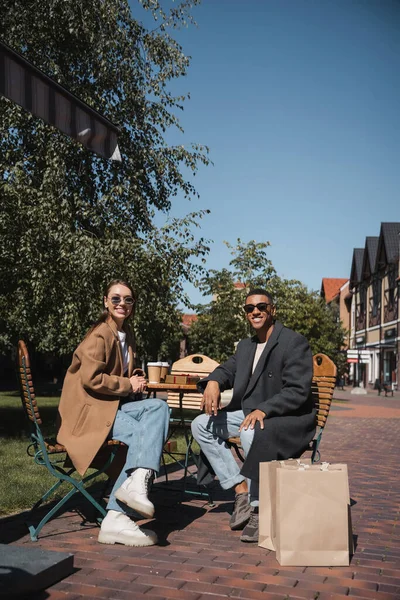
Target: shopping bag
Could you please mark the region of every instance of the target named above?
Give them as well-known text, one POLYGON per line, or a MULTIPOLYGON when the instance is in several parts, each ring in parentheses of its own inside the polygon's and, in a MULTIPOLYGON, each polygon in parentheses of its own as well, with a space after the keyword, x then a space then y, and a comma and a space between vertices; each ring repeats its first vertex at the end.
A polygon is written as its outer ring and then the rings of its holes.
POLYGON ((350 510, 350 502, 347 465, 322 463, 322 465, 277 467, 276 472, 276 530, 275 534, 276 558, 281 566, 348 566, 352 545, 350 510))
POLYGON ((306 458, 304 459, 288 459, 284 461, 273 461, 260 463, 259 470, 259 537, 258 546, 272 550, 276 550, 275 545, 276 530, 275 526, 276 520, 276 470, 278 466, 283 468, 286 466, 311 465, 311 459, 306 458))

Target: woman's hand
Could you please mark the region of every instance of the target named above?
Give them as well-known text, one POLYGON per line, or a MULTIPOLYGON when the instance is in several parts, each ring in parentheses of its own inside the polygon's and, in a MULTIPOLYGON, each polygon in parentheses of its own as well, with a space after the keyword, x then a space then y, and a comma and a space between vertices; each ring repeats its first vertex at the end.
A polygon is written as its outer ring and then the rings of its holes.
POLYGON ((146 389, 147 385, 147 381, 144 376, 138 375, 134 375, 130 377, 130 381, 132 389, 134 393, 142 392, 146 389))

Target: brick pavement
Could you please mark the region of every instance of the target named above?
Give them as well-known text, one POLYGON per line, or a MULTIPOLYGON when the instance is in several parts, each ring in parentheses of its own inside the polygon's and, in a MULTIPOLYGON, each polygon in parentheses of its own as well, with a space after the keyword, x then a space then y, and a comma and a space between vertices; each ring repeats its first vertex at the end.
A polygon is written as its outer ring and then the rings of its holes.
MULTIPOLYGON (((175 493, 156 489, 154 497, 157 519, 148 524, 160 537, 161 545, 142 549, 97 544, 97 528, 91 524, 81 526, 81 516, 67 511, 45 526, 37 544, 44 548, 75 553, 75 573, 42 593, 29 596, 29 600, 93 600, 97 599, 140 600, 180 599, 185 600, 218 600, 224 598, 264 600, 341 600, 346 598, 376 600, 400 600, 400 550, 398 454, 400 427, 400 398, 366 396, 360 397, 349 396, 347 392, 338 392, 336 396, 343 402, 334 406, 321 442, 322 458, 331 462, 347 462, 349 469, 353 527, 357 546, 349 567, 281 567, 275 559, 275 553, 239 541, 240 532, 230 532, 228 525, 231 497, 217 487, 215 491, 216 507, 209 508, 206 501, 196 498, 178 505, 175 493)), ((31 545, 19 516, 2 523, 2 541, 31 545)))

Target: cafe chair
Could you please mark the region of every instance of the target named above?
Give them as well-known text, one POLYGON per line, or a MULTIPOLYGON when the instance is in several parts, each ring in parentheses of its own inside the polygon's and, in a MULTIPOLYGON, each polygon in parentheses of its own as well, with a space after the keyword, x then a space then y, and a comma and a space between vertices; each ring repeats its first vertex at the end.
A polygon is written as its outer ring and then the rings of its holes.
MULTIPOLYGON (((177 430, 183 431, 186 449, 182 461, 176 460, 177 452, 169 455, 184 468, 183 484, 183 493, 208 497, 210 506, 212 502, 210 489, 201 484, 198 489, 194 490, 188 489, 187 484, 192 475, 190 472, 190 465, 192 462, 197 466, 199 458, 192 448, 193 439, 191 434, 190 427, 192 420, 199 414, 202 398, 202 394, 196 391, 186 392, 179 392, 169 391, 167 401, 171 410, 170 425, 170 436, 173 436, 177 430)), ((202 354, 192 354, 176 361, 172 364, 171 371, 171 376, 178 379, 185 375, 193 376, 203 378, 209 375, 215 368, 219 366, 218 362, 202 354)))
POLYGON ((320 453, 319 448, 321 441, 323 432, 328 418, 333 397, 334 389, 336 384, 337 372, 337 367, 329 357, 321 353, 313 356, 313 368, 312 393, 317 411, 317 428, 314 438, 310 443, 309 447, 306 451, 311 451, 311 463, 319 462, 320 458, 320 453))
POLYGON ((126 451, 125 445, 115 440, 106 440, 92 464, 90 474, 83 477, 78 475, 69 458, 65 447, 54 440, 44 438, 41 429, 42 422, 35 394, 28 351, 25 342, 21 340, 18 343, 18 375, 22 405, 30 424, 30 442, 27 448, 27 454, 32 457, 35 463, 45 468, 55 478, 55 482, 34 505, 30 511, 27 519, 27 523, 32 541, 37 541, 39 533, 45 524, 71 499, 86 498, 95 510, 96 520, 99 524, 106 513, 105 508, 99 504, 87 489, 87 484, 106 471, 108 475, 113 462, 119 450, 126 451), (35 527, 32 523, 35 519, 37 509, 54 494, 64 481, 71 489, 54 505, 50 505, 45 514, 35 527))

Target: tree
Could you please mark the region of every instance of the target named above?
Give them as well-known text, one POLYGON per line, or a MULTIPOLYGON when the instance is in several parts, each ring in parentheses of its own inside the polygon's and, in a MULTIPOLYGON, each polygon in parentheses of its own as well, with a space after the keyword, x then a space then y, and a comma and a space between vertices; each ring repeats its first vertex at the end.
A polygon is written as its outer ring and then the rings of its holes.
POLYGON ((47 74, 115 123, 120 129, 119 142, 123 163, 104 160, 4 98, 0 98, 0 177, 1 195, 0 234, 2 241, 0 256, 0 348, 8 347, 20 336, 26 337, 40 349, 58 353, 68 353, 73 349, 97 314, 101 299, 98 292, 107 281, 117 276, 129 279, 152 308, 139 304, 139 340, 144 355, 154 355, 156 346, 176 322, 176 304, 181 295, 183 279, 196 280, 202 267, 194 260, 208 253, 207 241, 195 239, 191 231, 207 211, 194 212, 181 221, 176 220, 159 230, 154 225, 155 214, 169 211, 172 198, 179 193, 189 198, 197 195, 193 185, 182 173, 195 173, 200 164, 208 164, 207 148, 197 145, 188 148, 168 144, 168 130, 182 131, 177 114, 183 107, 185 96, 174 97, 168 87, 170 81, 186 74, 190 62, 169 32, 192 22, 190 11, 200 0, 183 0, 167 12, 159 0, 143 0, 135 5, 135 13, 143 9, 147 20, 152 16, 156 28, 150 29, 133 16, 127 0, 94 0, 90 2, 55 0, 4 0, 0 7, 0 37, 47 74))
POLYGON ((268 290, 274 299, 277 310, 277 318, 285 325, 304 335, 308 339, 313 353, 324 352, 338 364, 342 362, 341 350, 344 338, 344 330, 332 310, 316 292, 310 291, 300 281, 283 279, 279 277, 267 255, 268 242, 258 243, 251 241, 247 244, 238 239, 236 245, 232 246, 225 242, 230 249, 233 257, 229 264, 231 269, 214 270, 203 278, 201 288, 205 294, 214 294, 213 300, 208 305, 196 307, 200 318, 190 327, 190 342, 194 351, 201 352, 219 361, 223 361, 234 352, 234 343, 251 333, 244 317, 242 307, 246 295, 251 288, 260 287, 268 290), (238 288, 233 285, 239 281, 244 285, 238 288))
POLYGON ((234 287, 235 280, 232 273, 227 268, 219 271, 213 270, 205 275, 201 283, 201 287, 205 295, 213 295, 213 299, 208 305, 197 305, 195 309, 198 315, 197 321, 193 322, 188 333, 190 347, 193 351, 201 353, 221 362, 227 359, 233 352, 235 343, 246 335, 246 324, 241 316, 243 300, 243 294, 234 287))
POLYGON ((194 351, 203 353, 221 362, 225 360, 233 353, 236 342, 250 333, 246 320, 243 317, 243 306, 246 294, 250 287, 265 286, 275 275, 275 271, 271 262, 267 257, 266 250, 270 244, 266 242, 260 243, 253 241, 244 244, 239 237, 234 247, 227 242, 224 242, 231 251, 233 257, 229 264, 230 269, 212 270, 205 274, 200 283, 200 288, 204 295, 212 296, 211 302, 206 305, 197 305, 198 320, 191 325, 189 336, 190 344, 194 351), (235 288, 236 283, 243 284, 235 288))
POLYGON ((278 318, 285 325, 300 333, 306 337, 310 344, 313 354, 321 352, 329 356, 340 367, 342 363, 342 356, 341 352, 344 342, 345 332, 337 316, 316 291, 310 291, 301 281, 283 279, 276 277, 271 282, 269 288, 276 301, 278 318))
POLYGON ((176 308, 178 301, 185 301, 188 305, 190 300, 186 297, 183 287, 183 282, 187 280, 196 281, 203 272, 202 264, 191 263, 192 256, 203 257, 208 253, 208 247, 203 237, 196 241, 191 229, 198 224, 198 221, 207 211, 191 214, 182 219, 172 219, 170 223, 154 233, 153 237, 149 239, 139 258, 137 267, 138 278, 142 283, 138 309, 138 316, 136 328, 140 354, 144 359, 176 358, 179 350, 179 342, 182 334, 181 329, 181 312, 176 308))

